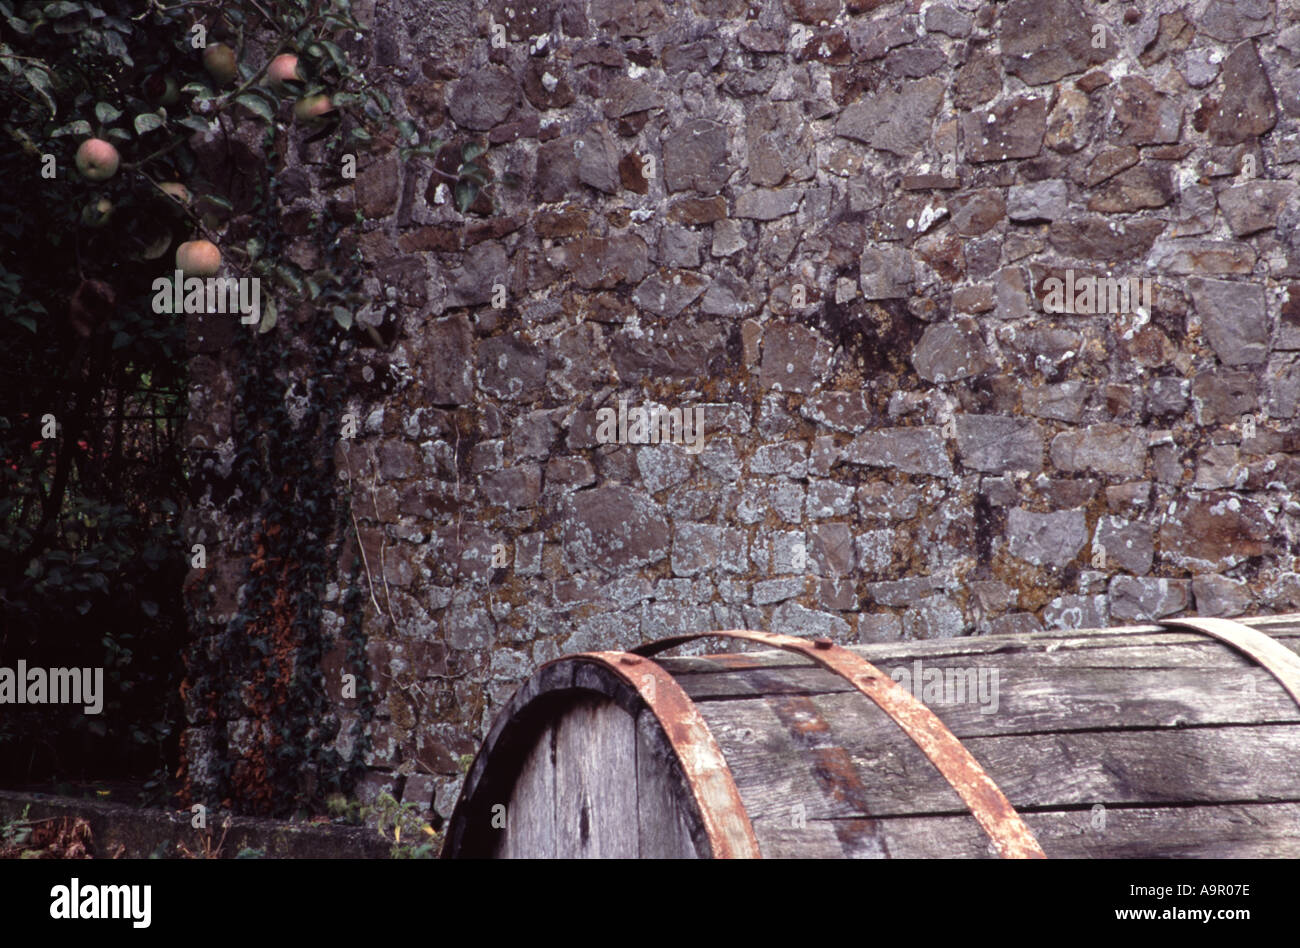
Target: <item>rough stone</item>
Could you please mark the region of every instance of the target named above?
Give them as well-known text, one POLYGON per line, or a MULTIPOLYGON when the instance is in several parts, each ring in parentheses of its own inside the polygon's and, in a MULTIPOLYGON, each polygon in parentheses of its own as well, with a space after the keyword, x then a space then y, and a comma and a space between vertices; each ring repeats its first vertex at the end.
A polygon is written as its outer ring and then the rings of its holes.
POLYGON ((987 162, 1034 157, 1041 149, 1046 126, 1047 99, 1022 96, 1007 100, 986 111, 969 112, 960 117, 966 160, 973 162, 987 162))
POLYGON ((715 193, 722 188, 729 176, 727 134, 725 126, 703 119, 696 119, 687 122, 666 136, 663 145, 663 169, 665 183, 669 191, 695 190, 705 194, 715 193))
POLYGON ((562 550, 569 570, 596 569, 615 571, 641 568, 663 560, 669 555, 669 532, 663 510, 645 495, 626 487, 611 485, 576 492, 566 499, 564 507, 562 550))
POLYGON ((983 472, 1001 472, 1011 470, 1037 471, 1042 468, 1043 447, 1042 430, 1036 422, 1010 416, 958 414, 956 418, 957 448, 958 457, 966 468, 983 472))
POLYGON ((975 325, 958 321, 949 321, 928 326, 912 353, 912 362, 920 377, 931 382, 946 382, 981 374, 996 366, 975 325))
POLYGON ((1107 32, 1102 48, 1093 45, 1093 20, 1077 0, 1013 0, 1000 11, 999 28, 1004 69, 1032 86, 1052 82, 1074 73, 1079 73, 1110 58, 1116 46, 1115 37, 1107 32))
POLYGON ((1085 516, 1082 510, 1069 510, 1050 513, 1036 513, 1017 506, 1007 514, 1007 527, 1008 549, 1011 554, 1034 565, 1064 567, 1076 557, 1088 539, 1085 516))
POLYGON ((1111 614, 1115 619, 1149 621, 1177 614, 1187 609, 1191 599, 1191 582, 1186 580, 1146 577, 1117 576, 1112 578, 1109 588, 1110 608, 1111 614))
POLYGON ((1262 285, 1209 279, 1192 279, 1189 286, 1195 306, 1209 341, 1219 359, 1226 365, 1258 365, 1267 361, 1269 337, 1264 289, 1262 285))
POLYGON ((1107 422, 1088 426, 1082 429, 1061 432, 1052 440, 1050 453, 1052 462, 1061 471, 1085 471, 1103 474, 1139 476, 1143 473, 1147 451, 1146 440, 1141 433, 1116 424, 1107 422))
POLYGON ((953 470, 942 438, 936 428, 921 427, 883 429, 867 432, 857 436, 845 450, 845 460, 852 464, 894 468, 911 474, 924 474, 944 478, 952 476, 953 470))
POLYGON ((1198 118, 1204 115, 1204 127, 1211 141, 1217 145, 1234 145, 1252 140, 1272 130, 1278 120, 1275 92, 1251 42, 1243 42, 1235 48, 1223 63, 1219 99, 1207 97, 1198 113, 1198 118))
POLYGON ((487 130, 505 121, 517 102, 519 95, 519 87, 509 72, 499 66, 488 66, 472 72, 456 83, 448 100, 448 110, 453 121, 464 128, 479 131, 487 130))
POLYGON ((863 142, 873 148, 910 158, 929 143, 933 123, 943 98, 945 83, 936 77, 902 83, 899 92, 886 88, 846 108, 841 114, 835 126, 835 134, 863 142))

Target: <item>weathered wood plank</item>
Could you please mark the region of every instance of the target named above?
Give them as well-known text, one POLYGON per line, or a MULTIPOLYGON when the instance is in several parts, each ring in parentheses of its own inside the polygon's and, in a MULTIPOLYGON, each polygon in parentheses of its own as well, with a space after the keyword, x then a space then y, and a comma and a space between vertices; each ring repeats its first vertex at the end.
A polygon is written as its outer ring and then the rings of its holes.
POLYGON ((557 856, 561 858, 636 858, 638 851, 636 756, 636 731, 634 718, 608 699, 585 698, 576 701, 557 722, 555 763, 557 856))
POLYGON ((512 791, 506 814, 506 828, 499 843, 498 858, 553 858, 556 854, 556 793, 554 759, 555 730, 553 724, 543 730, 526 757, 512 791))
MULTIPOLYGON (((1107 808, 1102 814, 1089 811, 1053 811, 1021 814, 1050 858, 1300 858, 1300 803, 1277 803, 1165 808, 1107 808)), ((925 817, 875 820, 869 830, 884 840, 891 858, 993 858, 986 836, 970 816, 925 817)), ((800 828, 774 815, 753 821, 764 858, 833 858, 843 855, 840 839, 848 832, 867 830, 854 821, 810 820, 800 828)))
MULTIPOLYGON (((1016 807, 1056 808, 1078 806, 1300 799, 1300 725, 1261 725, 1241 727, 1089 731, 965 738, 963 742, 1016 807)), ((803 735, 794 736, 769 707, 777 698, 702 703, 699 707, 725 754, 750 816, 787 815, 792 802, 806 801, 808 819, 964 812, 963 804, 917 747, 878 708, 859 695, 836 694, 810 698, 824 724, 823 745, 844 749, 863 786, 860 801, 824 798, 803 735)))
POLYGON ((659 736, 660 726, 652 712, 644 709, 637 717, 637 743, 636 747, 638 850, 641 858, 696 858, 697 854, 691 835, 682 797, 691 793, 673 760, 668 757, 664 740, 659 736))
MULTIPOLYGON (((1047 655, 987 655, 972 663, 956 655, 881 666, 883 672, 913 683, 913 693, 931 707, 958 737, 993 734, 1039 733, 1113 727, 1167 727, 1300 722, 1300 708, 1270 673, 1243 657, 1224 649, 1173 646, 1162 656, 1160 645, 1125 651, 1133 666, 1118 664, 1114 655, 1072 652, 1047 655), (937 673, 943 676, 941 688, 930 677, 937 673)), ((677 680, 696 703, 767 694, 857 694, 842 677, 819 667, 778 669, 767 668, 682 675, 677 680)))
MULTIPOLYGON (((1051 654, 1079 650, 1106 650, 1161 646, 1194 645, 1207 646, 1236 655, 1241 655, 1225 644, 1201 634, 1158 629, 1149 625, 1103 630, 1034 633, 1029 635, 962 637, 933 640, 914 640, 847 647, 876 665, 919 658, 926 660, 946 656, 981 656, 1003 653, 1051 654)), ((788 651, 764 649, 740 652, 699 656, 656 656, 655 660, 677 676, 747 667, 781 668, 811 666, 810 661, 788 651)), ((1300 653, 1300 629, 1252 620, 1244 624, 1259 628, 1289 648, 1300 653)))

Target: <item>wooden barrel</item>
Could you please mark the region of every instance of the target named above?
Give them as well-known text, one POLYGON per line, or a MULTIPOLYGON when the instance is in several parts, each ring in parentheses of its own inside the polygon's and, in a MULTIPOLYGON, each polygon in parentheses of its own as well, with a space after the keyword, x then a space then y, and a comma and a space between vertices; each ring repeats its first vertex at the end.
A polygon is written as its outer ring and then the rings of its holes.
POLYGON ((772 647, 681 658, 658 654, 698 636, 664 640, 627 652, 584 653, 541 666, 499 714, 467 776, 444 843, 443 857, 1200 857, 1300 857, 1300 614, 1246 620, 1187 619, 1146 626, 851 646, 752 632, 710 633, 772 647))

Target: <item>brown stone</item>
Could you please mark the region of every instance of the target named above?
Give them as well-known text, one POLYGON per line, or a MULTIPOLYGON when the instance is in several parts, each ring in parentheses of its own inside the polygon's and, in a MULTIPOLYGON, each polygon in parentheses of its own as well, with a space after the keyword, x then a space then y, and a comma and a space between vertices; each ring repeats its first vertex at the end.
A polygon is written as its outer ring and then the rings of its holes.
POLYGON ((438 225, 419 227, 401 234, 398 240, 398 245, 403 252, 430 251, 448 252, 461 249, 461 229, 457 227, 438 225))
POLYGON ((1146 165, 1139 165, 1123 172, 1110 180, 1089 199, 1088 210, 1106 213, 1126 213, 1148 208, 1162 207, 1171 201, 1176 191, 1169 171, 1146 165))
POLYGON ((1119 88, 1115 98, 1113 112, 1116 129, 1116 140, 1119 144, 1142 145, 1176 142, 1180 137, 1183 110, 1180 100, 1173 96, 1158 92, 1151 82, 1139 76, 1125 76, 1119 82, 1119 88))
POLYGON ((1165 226, 1161 221, 1142 219, 1121 223, 1113 222, 1105 218, 1093 216, 1055 221, 1047 236, 1049 244, 1060 253, 1079 259, 1112 262, 1132 260, 1148 253, 1165 226))
POLYGON ((1263 555, 1272 550, 1273 528, 1259 505, 1232 494, 1215 492, 1196 499, 1186 499, 1178 501, 1174 512, 1159 530, 1159 542, 1163 553, 1182 565, 1195 566, 1208 565, 1211 570, 1221 570, 1250 557, 1263 555))
POLYGON ((540 210, 533 216, 533 226, 539 237, 554 239, 582 235, 591 227, 588 212, 579 207, 571 205, 555 210, 540 210))
POLYGON ((1111 146, 1102 149, 1093 158, 1083 174, 1082 183, 1089 189, 1138 163, 1139 157, 1138 149, 1133 146, 1111 146))
POLYGON ((1116 47, 1116 38, 1108 31, 1101 49, 1093 45, 1094 20, 1077 0, 1011 0, 1002 10, 999 20, 999 32, 1004 68, 1007 73, 1018 76, 1031 86, 1055 81, 1108 60, 1116 47))
POLYGON ((668 217, 670 221, 694 225, 711 223, 727 218, 727 208, 725 199, 719 196, 708 198, 683 198, 673 203, 669 208, 668 217))
POLYGON ((1198 113, 1204 120, 1203 127, 1214 144, 1232 145, 1248 141, 1269 132, 1277 122, 1276 96, 1252 42, 1246 41, 1237 46, 1223 63, 1221 78, 1221 97, 1217 100, 1207 96, 1198 113))

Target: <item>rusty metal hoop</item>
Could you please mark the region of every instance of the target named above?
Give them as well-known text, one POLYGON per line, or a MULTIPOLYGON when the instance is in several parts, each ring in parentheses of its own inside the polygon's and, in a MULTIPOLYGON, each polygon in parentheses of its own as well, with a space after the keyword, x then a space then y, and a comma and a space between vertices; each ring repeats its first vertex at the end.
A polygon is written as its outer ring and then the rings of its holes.
POLYGON ((1276 640, 1262 631, 1228 619, 1205 617, 1189 617, 1162 620, 1158 623, 1164 627, 1189 629, 1223 641, 1247 655, 1275 677, 1300 706, 1300 657, 1276 640))
POLYGON ((718 637, 748 640, 798 654, 844 678, 857 690, 872 700, 909 736, 963 800, 1002 858, 1047 858, 1033 833, 984 769, 959 740, 928 707, 890 677, 858 655, 824 638, 814 640, 751 630, 728 630, 669 637, 636 647, 631 653, 647 657, 701 638, 718 637))
POLYGON ((570 657, 599 662, 635 689, 657 719, 677 758, 695 799, 714 858, 761 858, 758 842, 728 764, 698 708, 671 675, 653 660, 627 652, 587 652, 570 657))

